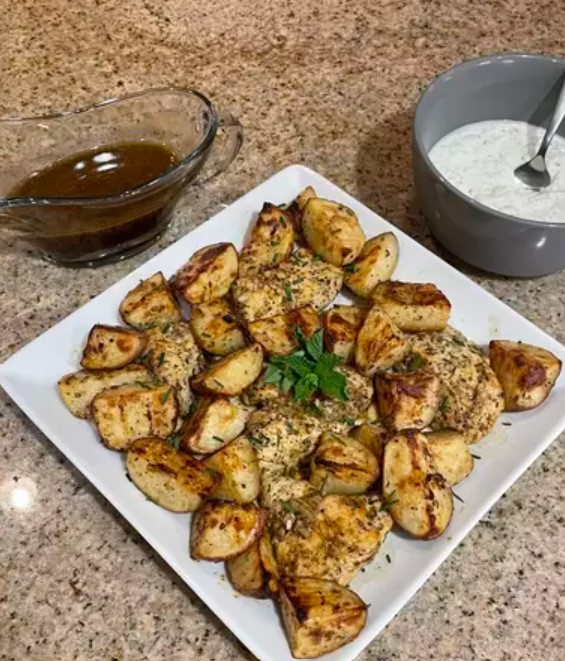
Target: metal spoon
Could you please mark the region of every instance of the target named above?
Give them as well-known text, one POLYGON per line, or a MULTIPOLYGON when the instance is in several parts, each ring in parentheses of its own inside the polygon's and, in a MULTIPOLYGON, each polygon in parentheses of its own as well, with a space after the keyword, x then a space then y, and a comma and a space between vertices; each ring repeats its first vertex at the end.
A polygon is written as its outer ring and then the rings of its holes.
POLYGON ((565 116, 565 77, 564 77, 559 96, 548 126, 537 153, 531 160, 515 169, 514 174, 521 182, 531 189, 538 190, 548 186, 551 182, 551 177, 547 168, 545 160, 546 154, 553 138, 565 116))

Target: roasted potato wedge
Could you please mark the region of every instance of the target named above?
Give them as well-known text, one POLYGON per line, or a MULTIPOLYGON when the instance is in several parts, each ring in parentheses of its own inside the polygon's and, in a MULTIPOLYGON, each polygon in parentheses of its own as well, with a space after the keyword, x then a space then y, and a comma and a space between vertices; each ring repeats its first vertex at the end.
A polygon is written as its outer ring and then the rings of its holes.
POLYGON ((108 448, 116 450, 127 450, 133 441, 141 438, 155 436, 166 439, 174 430, 178 415, 178 405, 176 395, 173 388, 167 385, 147 386, 138 384, 118 386, 104 391, 96 396, 92 403, 92 416, 102 440, 108 448))
POLYGON ((326 312, 323 317, 324 333, 324 338, 326 349, 340 357, 344 363, 349 363, 353 361, 355 352, 355 346, 358 333, 367 314, 367 310, 350 305, 336 305, 326 312))
POLYGON ((181 313, 163 274, 159 272, 143 281, 126 295, 119 307, 120 314, 124 322, 139 329, 175 322, 181 320, 181 313))
POLYGON ((239 504, 228 502, 207 502, 196 512, 193 518, 190 540, 190 547, 191 557, 195 560, 204 560, 216 562, 233 558, 245 552, 262 534, 266 518, 266 511, 251 503, 245 504, 239 504))
POLYGON ((327 306, 338 294, 343 282, 342 270, 317 258, 310 250, 300 248, 292 255, 289 261, 282 264, 276 269, 265 271, 260 278, 247 276, 239 277, 233 288, 233 300, 240 319, 246 323, 286 313, 307 306, 320 310, 327 306))
POLYGON ((369 311, 358 333, 355 351, 355 363, 360 372, 368 377, 376 373, 385 371, 404 358, 411 349, 407 339, 394 323, 376 304, 369 311))
POLYGON ((280 575, 275 556, 271 537, 266 527, 258 542, 259 553, 263 567, 267 577, 267 583, 268 591, 275 596, 278 592, 278 590, 280 575))
POLYGON ((500 383, 504 394, 505 411, 522 411, 532 409, 538 406, 546 399, 557 380, 561 371, 562 363, 554 354, 545 349, 524 343, 505 340, 494 340, 489 343, 490 355, 490 364, 500 383))
POLYGON ((390 318, 401 330, 412 332, 442 330, 448 325, 451 309, 451 305, 447 298, 433 283, 416 283, 393 281, 378 283, 371 293, 371 298, 390 318))
POLYGON ((162 507, 174 512, 195 512, 220 478, 218 474, 187 454, 176 450, 167 441, 160 438, 151 437, 136 440, 128 447, 126 463, 128 474, 135 485, 151 500, 162 507))
POLYGON ((249 548, 240 555, 226 561, 226 573, 233 587, 241 594, 257 598, 266 597, 267 576, 263 566, 259 549, 259 541, 255 541, 249 548))
POLYGON ((221 477, 220 481, 209 496, 212 498, 243 503, 253 502, 258 496, 260 489, 260 472, 256 453, 250 441, 244 436, 240 436, 223 448, 207 458, 205 464, 219 473, 221 477))
POLYGON ((237 398, 221 398, 213 399, 209 397, 203 397, 198 402, 194 413, 186 419, 181 432, 181 444, 184 449, 199 454, 210 454, 220 449, 240 435, 243 431, 251 410, 247 407, 237 398))
POLYGON ((295 336, 295 327, 299 327, 307 337, 313 335, 321 326, 317 312, 311 306, 307 306, 288 313, 265 319, 250 322, 247 328, 254 341, 260 344, 266 354, 273 355, 288 355, 300 348, 295 336))
POLYGON ((97 324, 91 329, 82 355, 81 366, 86 369, 96 370, 105 369, 117 369, 125 366, 137 359, 143 352, 147 344, 147 337, 141 332, 117 326, 109 326, 97 324))
POLYGON ((470 474, 474 466, 474 460, 463 435, 457 431, 449 430, 443 430, 427 433, 425 435, 425 439, 429 450, 433 458, 436 470, 443 478, 447 487, 452 487, 462 481, 466 476, 470 474))
POLYGON ((177 322, 147 331, 148 338, 147 353, 147 365, 159 380, 174 388, 178 401, 180 414, 184 416, 188 413, 193 402, 194 398, 190 383, 191 378, 202 369, 205 363, 202 353, 195 341, 189 322, 177 322))
POLYGON ((398 240, 392 232, 387 232, 370 239, 365 243, 361 252, 355 261, 345 269, 344 284, 357 295, 365 298, 369 298, 376 285, 390 279, 398 263, 399 249, 398 240))
POLYGON ((295 578, 283 580, 280 592, 280 602, 283 622, 293 657, 298 658, 317 658, 339 648, 355 639, 365 625, 367 617, 367 607, 360 597, 349 589, 331 581, 311 578, 295 578))
POLYGON ((230 243, 218 243, 203 248, 194 253, 188 262, 178 270, 174 277, 172 285, 178 296, 190 304, 200 304, 223 298, 228 292, 232 284, 238 276, 238 256, 235 247, 230 243))
POLYGON ((241 251, 239 259, 239 275, 256 275, 266 268, 271 268, 287 260, 292 251, 294 243, 294 229, 290 218, 284 210, 270 203, 265 203, 254 225, 248 242, 241 251))
POLYGON ((91 417, 91 403, 96 396, 103 391, 113 387, 129 384, 149 384, 153 378, 145 366, 133 364, 117 370, 99 370, 95 372, 81 371, 65 375, 58 382, 59 392, 64 403, 74 416, 85 419, 91 417))
POLYGON ((302 224, 304 236, 310 248, 328 262, 336 266, 341 266, 349 264, 355 260, 361 252, 365 241, 365 236, 354 212, 341 204, 327 200, 313 197, 309 199, 303 210, 302 219, 302 224))
POLYGON ((192 379, 192 386, 198 392, 205 394, 232 396, 240 394, 256 380, 261 372, 263 364, 263 351, 259 344, 255 343, 222 358, 192 379))
POLYGON ((384 448, 391 433, 379 422, 375 423, 365 423, 357 427, 350 432, 351 437, 355 439, 371 451, 376 458, 379 466, 382 464, 382 459, 384 452, 384 448))
POLYGON ((422 429, 430 425, 434 418, 443 398, 443 390, 438 376, 430 371, 420 371, 418 372, 404 372, 396 374, 385 374, 377 375, 375 384, 376 388, 378 407, 380 417, 387 428, 397 431, 407 429, 422 429))
POLYGON ((416 431, 408 431, 394 435, 387 443, 384 450, 383 471, 383 493, 385 500, 390 503, 390 513, 395 523, 416 538, 425 539, 434 539, 443 533, 449 524, 453 510, 453 502, 452 493, 435 466, 432 455, 427 446, 425 435, 416 431))
POLYGON ((296 202, 300 210, 303 211, 307 204, 310 199, 317 197, 316 192, 313 187, 309 186, 302 190, 301 192, 296 198, 296 202))
POLYGON ((214 355, 223 356, 245 347, 245 339, 242 331, 226 299, 218 299, 210 302, 192 306, 190 323, 193 334, 199 346, 206 351, 214 355))
POLYGON ((310 481, 314 486, 319 487, 324 494, 337 494, 356 495, 365 493, 378 477, 379 467, 376 457, 369 449, 360 442, 350 437, 328 432, 324 432, 310 462, 310 481))

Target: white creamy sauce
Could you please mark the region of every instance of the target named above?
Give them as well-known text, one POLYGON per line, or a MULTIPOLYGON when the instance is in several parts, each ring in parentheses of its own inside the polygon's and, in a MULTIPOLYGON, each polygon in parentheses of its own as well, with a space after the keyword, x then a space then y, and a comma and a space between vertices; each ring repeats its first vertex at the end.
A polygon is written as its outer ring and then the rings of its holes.
POLYGON ((535 156, 545 130, 525 122, 510 120, 489 120, 463 126, 446 135, 435 144, 429 153, 429 157, 442 176, 462 192, 477 201, 495 210, 527 219, 537 221, 565 222, 565 138, 555 135, 545 160, 552 179, 550 186, 539 191, 529 189, 516 179, 513 173, 514 169, 535 156))

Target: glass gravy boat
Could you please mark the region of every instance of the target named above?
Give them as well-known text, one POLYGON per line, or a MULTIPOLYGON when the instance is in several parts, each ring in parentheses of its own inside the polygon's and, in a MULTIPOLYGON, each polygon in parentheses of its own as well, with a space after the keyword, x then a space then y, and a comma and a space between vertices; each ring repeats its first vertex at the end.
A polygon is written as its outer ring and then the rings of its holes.
POLYGON ((239 152, 243 138, 243 128, 229 113, 220 113, 204 95, 194 90, 162 87, 103 102, 83 109, 33 118, 0 120, 0 227, 15 232, 36 248, 44 258, 58 264, 73 266, 91 266, 123 258, 142 250, 158 238, 169 225, 172 211, 183 190, 202 171, 198 181, 206 180, 226 169, 239 152), (141 141, 159 143, 174 152, 179 160, 159 176, 137 187, 106 197, 62 198, 10 197, 10 192, 33 173, 74 154, 105 145, 141 141))

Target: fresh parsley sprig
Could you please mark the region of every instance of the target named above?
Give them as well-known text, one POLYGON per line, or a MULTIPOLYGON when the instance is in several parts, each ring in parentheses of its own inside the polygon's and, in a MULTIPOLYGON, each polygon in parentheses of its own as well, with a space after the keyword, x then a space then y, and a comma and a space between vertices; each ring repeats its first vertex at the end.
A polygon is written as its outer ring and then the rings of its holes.
POLYGON ((299 326, 295 326, 293 332, 300 349, 289 356, 275 356, 269 360, 264 377, 265 383, 274 384, 286 393, 292 393, 294 400, 298 402, 307 403, 317 394, 343 401, 349 400, 346 388, 346 380, 344 375, 335 369, 340 360, 336 355, 324 351, 322 329, 318 330, 312 336, 307 337, 299 326))

